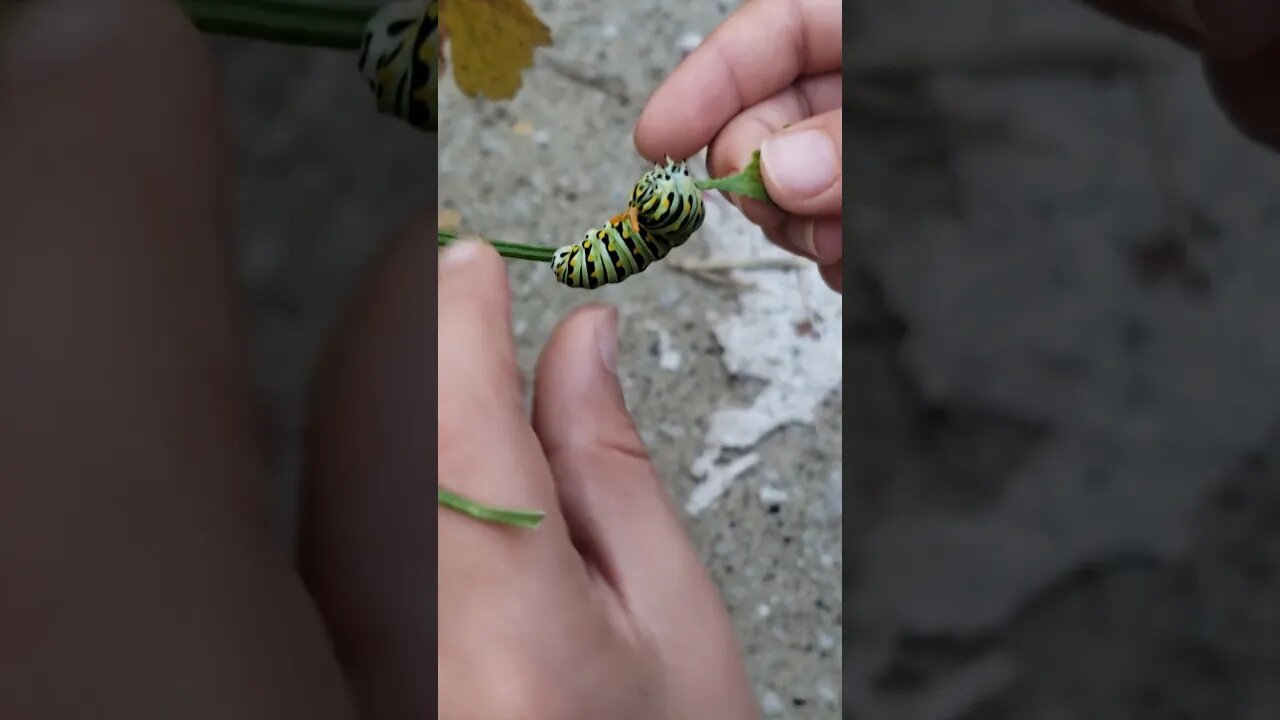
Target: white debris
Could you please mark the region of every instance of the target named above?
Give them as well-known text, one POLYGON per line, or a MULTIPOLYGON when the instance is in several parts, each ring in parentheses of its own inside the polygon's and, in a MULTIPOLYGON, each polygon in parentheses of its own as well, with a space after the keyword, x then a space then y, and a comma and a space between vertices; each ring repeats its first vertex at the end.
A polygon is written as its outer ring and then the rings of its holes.
POLYGON ((685 437, 687 433, 683 426, 668 423, 660 426, 659 431, 669 438, 673 439, 677 439, 685 437))
POLYGON ((677 42, 677 47, 686 55, 690 53, 698 47, 703 42, 703 36, 695 33, 685 33, 677 42))
POLYGON ((829 686, 826 682, 819 682, 816 689, 818 697, 827 702, 834 703, 838 701, 839 697, 836 691, 829 686))
POLYGON ((694 463, 693 468, 694 473, 703 477, 703 481, 693 490, 685 506, 686 512, 690 515, 698 515, 718 499, 735 479, 759 462, 759 456, 754 453, 744 455, 726 464, 714 463, 720 451, 716 449, 699 457, 694 463))
POLYGON ((665 370, 673 372, 680 369, 682 362, 682 357, 679 351, 674 349, 670 333, 663 327, 652 321, 645 325, 658 336, 658 344, 659 366, 665 370))
MULTIPOLYGON (((842 372, 842 297, 825 286, 815 266, 806 266, 802 270, 771 268, 735 269, 729 273, 746 287, 738 294, 735 311, 726 316, 711 316, 712 329, 723 351, 722 360, 729 373, 762 381, 765 385, 749 405, 721 408, 711 414, 706 439, 707 450, 695 462, 691 471, 702 480, 688 504, 701 510, 722 493, 737 474, 729 470, 738 460, 722 466, 714 462, 724 450, 749 449, 776 428, 793 423, 813 423, 818 406, 829 394, 840 387, 842 372)), ((768 242, 758 227, 748 221, 718 193, 707 193, 706 216, 701 234, 712 259, 789 259, 792 255, 768 242)), ((703 154, 689 161, 695 174, 705 174, 703 154)))
POLYGON ((762 504, 769 505, 778 504, 787 501, 789 497, 788 493, 781 489, 768 485, 763 485, 760 490, 760 500, 762 504))
POLYGON ((762 699, 762 709, 766 715, 777 715, 783 712, 785 706, 777 693, 773 691, 768 691, 762 699))

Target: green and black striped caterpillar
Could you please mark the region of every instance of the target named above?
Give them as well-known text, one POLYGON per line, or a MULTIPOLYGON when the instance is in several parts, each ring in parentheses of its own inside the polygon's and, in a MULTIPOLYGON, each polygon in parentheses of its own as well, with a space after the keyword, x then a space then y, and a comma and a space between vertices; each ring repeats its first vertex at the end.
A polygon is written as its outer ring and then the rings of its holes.
POLYGON ((376 95, 379 111, 394 115, 422 130, 435 133, 438 128, 437 95, 439 80, 440 53, 438 0, 401 0, 382 7, 368 22, 362 40, 358 63, 361 72, 376 95))
POLYGON ((678 163, 667 157, 665 165, 656 165, 637 182, 632 191, 627 210, 611 219, 604 227, 589 230, 581 242, 557 249, 551 262, 556 279, 569 287, 593 289, 609 284, 619 283, 665 257, 670 251, 686 242, 701 226, 706 216, 701 192, 683 161, 678 163))

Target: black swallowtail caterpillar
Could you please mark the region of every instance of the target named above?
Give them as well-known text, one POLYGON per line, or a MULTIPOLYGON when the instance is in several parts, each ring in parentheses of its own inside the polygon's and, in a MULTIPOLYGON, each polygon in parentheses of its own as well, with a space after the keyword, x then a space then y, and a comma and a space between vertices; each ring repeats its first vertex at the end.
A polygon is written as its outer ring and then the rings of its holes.
POLYGON ((438 124, 437 99, 440 53, 438 0, 401 0, 382 7, 367 23, 357 65, 377 97, 378 111, 396 116, 422 130, 436 133, 438 124))
POLYGON ((589 230, 581 242, 557 249, 551 262, 556 279, 569 287, 592 289, 608 284, 619 283, 665 257, 670 251, 686 242, 701 226, 705 218, 705 209, 701 193, 684 162, 675 162, 667 157, 665 165, 656 165, 637 182, 631 193, 627 211, 611 219, 604 227, 589 230))

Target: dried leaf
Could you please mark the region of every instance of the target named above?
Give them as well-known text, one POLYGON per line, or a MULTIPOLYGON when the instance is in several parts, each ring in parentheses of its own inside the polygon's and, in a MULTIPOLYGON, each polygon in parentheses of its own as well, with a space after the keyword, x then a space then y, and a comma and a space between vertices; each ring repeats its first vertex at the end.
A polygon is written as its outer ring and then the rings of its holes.
POLYGON ((462 218, 461 214, 454 210, 448 208, 439 210, 438 217, 438 230, 455 230, 460 226, 462 218))
POLYGON ((468 97, 484 96, 492 100, 505 100, 513 97, 522 85, 521 73, 533 64, 533 54, 537 47, 551 45, 550 31, 524 0, 441 0, 441 22, 447 28, 450 47, 450 58, 456 85, 468 97))

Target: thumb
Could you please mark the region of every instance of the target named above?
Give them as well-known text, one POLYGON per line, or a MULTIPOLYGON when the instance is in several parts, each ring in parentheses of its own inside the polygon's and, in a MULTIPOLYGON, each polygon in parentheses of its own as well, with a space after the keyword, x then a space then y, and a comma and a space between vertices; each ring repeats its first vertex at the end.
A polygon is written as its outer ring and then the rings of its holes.
POLYGON ((543 352, 536 375, 533 423, 551 467, 570 532, 583 556, 615 590, 638 623, 652 634, 671 661, 689 668, 689 677, 706 677, 708 668, 718 668, 715 685, 732 697, 740 680, 730 669, 737 650, 729 618, 716 589, 688 539, 670 497, 658 477, 628 410, 614 369, 617 332, 617 310, 596 305, 579 308, 560 324, 543 352))
POLYGON ((785 211, 800 215, 840 215, 842 194, 842 109, 838 108, 797 123, 764 141, 761 146, 761 170, 764 182, 772 200, 785 211))
POLYGON ((690 709, 689 716, 758 717, 727 611, 689 541, 665 489, 659 480, 626 406, 616 372, 617 313, 612 307, 585 306, 568 315, 553 334, 540 359, 535 384, 533 423, 551 467, 570 533, 584 558, 613 588, 630 617, 654 642, 673 683, 668 689, 674 706, 690 709))
MULTIPOLYGON (((580 551, 618 592, 639 605, 633 609, 644 611, 647 602, 661 603, 670 590, 688 581, 706 582, 701 567, 688 542, 665 489, 658 478, 628 410, 616 375, 617 309, 590 305, 576 309, 557 327, 540 358, 535 381, 533 424, 551 468, 562 507, 580 551)), ((660 618, 663 611, 659 606, 646 608, 660 618)))

